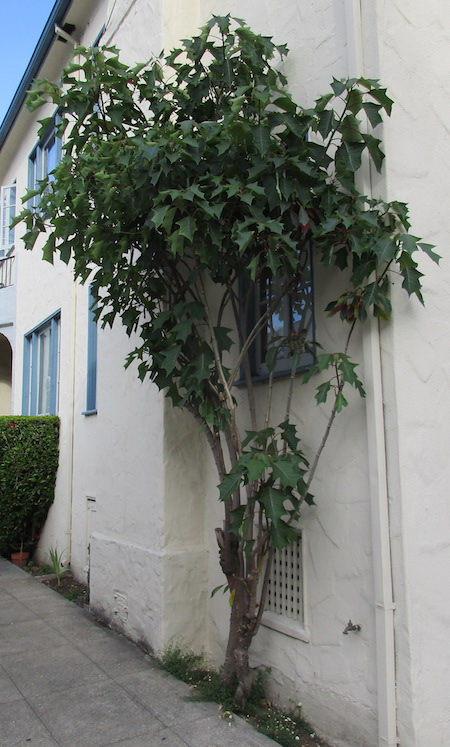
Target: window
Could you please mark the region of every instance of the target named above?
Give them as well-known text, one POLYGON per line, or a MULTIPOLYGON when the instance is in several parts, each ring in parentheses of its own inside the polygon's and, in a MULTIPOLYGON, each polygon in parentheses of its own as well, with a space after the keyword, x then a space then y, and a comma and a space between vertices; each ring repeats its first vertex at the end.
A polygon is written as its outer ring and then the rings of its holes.
POLYGON ((92 291, 92 286, 89 286, 88 299, 88 332, 87 355, 87 374, 86 397, 86 411, 82 414, 87 415, 96 414, 96 391, 97 369, 97 324, 95 316, 95 310, 96 306, 94 297, 92 291))
POLYGON ((14 228, 10 228, 11 220, 15 217, 16 199, 16 186, 15 183, 9 186, 2 186, 0 192, 0 259, 6 257, 14 245, 14 228))
MULTIPOLYGON (((268 357, 276 354, 274 369, 275 375, 291 374, 292 356, 295 349, 299 350, 298 368, 303 368, 314 363, 314 352, 312 347, 314 338, 314 316, 312 258, 310 248, 305 253, 305 264, 300 280, 286 293, 282 295, 286 279, 282 274, 275 276, 268 270, 262 278, 250 288, 250 298, 247 328, 250 332, 258 319, 268 315, 250 351, 250 365, 254 380, 266 380, 269 374, 268 357), (303 340, 309 341, 309 346, 303 346, 303 340), (278 305, 276 300, 281 294, 281 299, 278 305), (276 305, 272 314, 269 310, 276 305)), ((249 287, 247 282, 241 297, 248 293, 249 287)))
MULTIPOLYGON (((29 161, 28 188, 34 190, 39 188, 39 182, 48 176, 51 182, 53 178, 52 172, 58 164, 61 158, 62 145, 60 136, 57 133, 58 118, 56 116, 49 128, 35 147, 30 156, 29 161)), ((37 207, 39 201, 37 194, 29 200, 32 207, 37 207)))
POLYGON ((58 409, 59 381, 60 312, 59 311, 25 336, 23 390, 23 415, 49 415, 56 414, 58 409))

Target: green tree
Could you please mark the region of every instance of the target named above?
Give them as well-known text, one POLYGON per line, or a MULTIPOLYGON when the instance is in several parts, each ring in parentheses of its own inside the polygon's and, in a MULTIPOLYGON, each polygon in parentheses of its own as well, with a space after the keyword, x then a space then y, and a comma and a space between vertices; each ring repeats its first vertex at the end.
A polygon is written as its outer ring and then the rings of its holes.
POLYGON ((354 386, 363 397, 364 391, 347 351, 354 327, 370 313, 388 320, 390 273, 401 273, 404 290, 421 298, 421 275, 412 254, 419 248, 437 260, 431 248, 410 234, 406 205, 365 198, 357 189, 354 176, 365 152, 379 170, 383 159, 379 139, 361 127, 360 116, 375 128, 393 104, 377 80, 332 81, 331 90, 307 110, 297 106, 286 89, 286 79, 273 60, 285 57, 286 48, 252 32, 243 22, 227 17, 213 17, 196 36, 163 58, 130 69, 120 61, 114 48, 76 49, 76 58, 63 73, 61 86, 39 80, 28 101, 32 109, 51 99, 59 108, 66 137, 62 162, 37 190, 26 193, 25 200, 39 194, 39 207, 25 209, 18 218, 26 223, 25 245, 31 249, 39 235, 45 233, 44 257, 51 262, 55 250, 66 263, 72 258, 77 279, 93 282, 98 312, 106 326, 120 318, 129 333, 138 332, 142 343, 130 353, 127 364, 137 360, 140 378, 149 377, 177 407, 187 409, 202 427, 217 466, 225 522, 216 531, 221 565, 230 594, 231 616, 223 678, 244 701, 250 687, 249 648, 263 613, 273 551, 294 541, 302 502, 313 503, 309 489, 329 428, 311 466, 302 452, 290 405, 299 366, 308 354, 312 362, 302 381, 319 372, 322 378, 315 395, 318 402, 330 401, 330 421, 347 404, 343 389, 354 386), (348 289, 326 307, 348 324, 348 340, 344 351, 316 354, 319 347, 294 304, 299 293, 309 288, 311 253, 314 262, 344 270, 348 289), (251 368, 251 352, 263 332, 266 336, 267 400, 263 422, 258 422, 251 368), (271 405, 277 360, 282 356, 291 372, 285 411, 279 423, 271 405), (289 334, 275 330, 275 315, 290 298, 289 334), (239 377, 245 381, 237 397, 234 385, 239 377), (263 298, 255 318, 255 293, 263 298), (252 425, 243 435, 242 422, 252 425))

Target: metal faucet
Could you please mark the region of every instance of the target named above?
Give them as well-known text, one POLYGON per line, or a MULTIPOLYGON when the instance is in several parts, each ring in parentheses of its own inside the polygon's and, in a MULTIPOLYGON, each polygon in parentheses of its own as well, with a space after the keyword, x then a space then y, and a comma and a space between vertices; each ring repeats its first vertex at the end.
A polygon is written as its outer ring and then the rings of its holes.
POLYGON ((347 632, 356 631, 360 631, 361 629, 361 625, 359 624, 353 624, 351 620, 349 620, 347 625, 343 632, 343 634, 347 635, 349 633, 347 632))

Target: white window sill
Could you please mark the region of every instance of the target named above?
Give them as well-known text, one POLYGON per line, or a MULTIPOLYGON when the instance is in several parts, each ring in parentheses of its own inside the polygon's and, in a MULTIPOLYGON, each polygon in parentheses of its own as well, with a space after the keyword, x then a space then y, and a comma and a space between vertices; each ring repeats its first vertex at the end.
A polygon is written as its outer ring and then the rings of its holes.
POLYGON ((291 637, 309 643, 310 641, 310 635, 302 623, 298 621, 283 617, 271 612, 264 612, 261 622, 264 626, 291 637))

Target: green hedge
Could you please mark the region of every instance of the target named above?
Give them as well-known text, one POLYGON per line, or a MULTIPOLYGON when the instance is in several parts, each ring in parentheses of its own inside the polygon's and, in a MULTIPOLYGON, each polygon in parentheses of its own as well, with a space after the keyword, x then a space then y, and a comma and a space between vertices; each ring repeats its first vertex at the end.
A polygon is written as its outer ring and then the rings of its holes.
POLYGON ((53 500, 59 457, 59 418, 55 416, 32 417, 24 416, 0 416, 0 553, 7 553, 13 550, 32 550, 36 544, 53 500))

